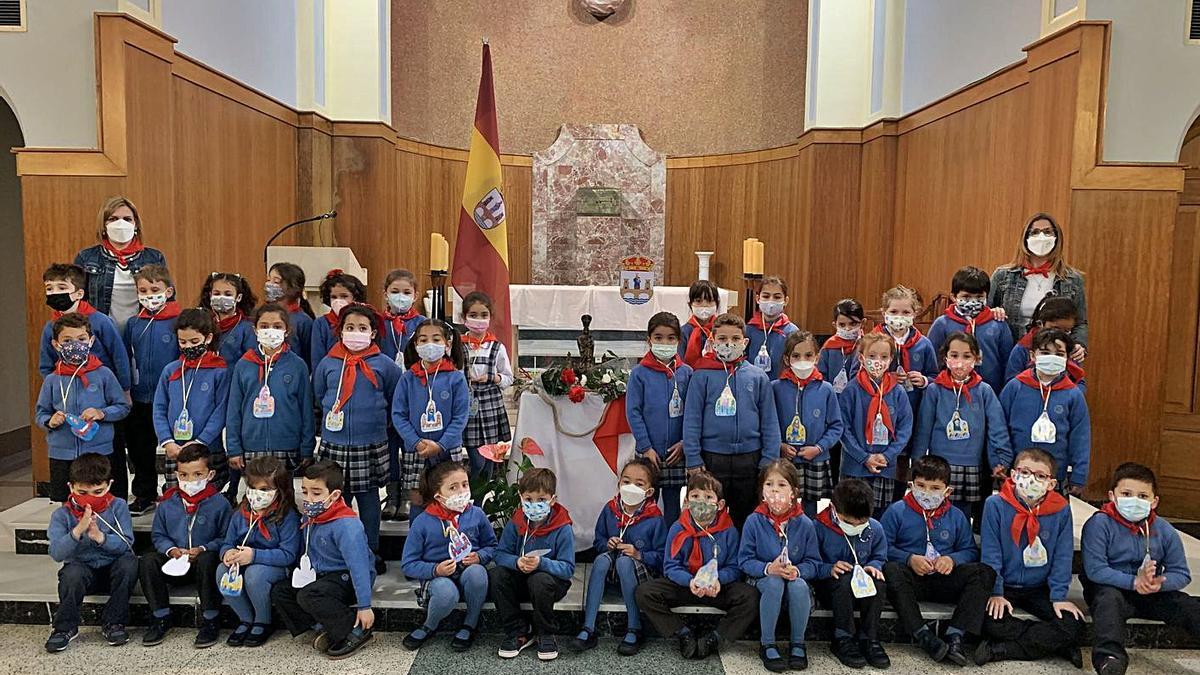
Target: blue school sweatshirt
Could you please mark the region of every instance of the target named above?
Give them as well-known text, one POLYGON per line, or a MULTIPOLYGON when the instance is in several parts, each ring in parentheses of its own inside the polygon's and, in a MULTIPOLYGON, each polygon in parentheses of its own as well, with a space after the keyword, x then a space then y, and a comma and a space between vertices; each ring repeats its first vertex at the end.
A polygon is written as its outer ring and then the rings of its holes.
POLYGON ((139 314, 129 319, 125 325, 123 338, 131 368, 131 397, 134 402, 149 404, 153 402, 156 389, 162 370, 172 361, 177 360, 180 356, 175 328, 175 318, 147 318, 139 314))
MULTIPOLYGON (((670 417, 670 402, 673 391, 677 390, 681 402, 686 405, 686 397, 693 370, 679 359, 674 360, 673 376, 644 364, 647 357, 643 357, 642 363, 633 368, 628 378, 625 404, 627 419, 635 441, 635 451, 640 455, 653 448, 661 462, 665 459, 670 448, 682 440, 684 417, 681 411, 677 417, 670 417)), ((655 359, 651 353, 648 358, 655 359)))
MULTIPOLYGON (((732 526, 713 534, 712 538, 704 537, 698 539, 704 565, 714 558, 714 545, 717 549, 718 580, 723 586, 738 581, 742 575, 738 565, 739 545, 740 538, 736 527, 732 526)), ((689 587, 694 575, 689 569, 688 562, 694 541, 688 536, 675 556, 671 555, 672 542, 684 529, 678 521, 667 531, 663 557, 663 572, 665 577, 679 586, 689 587)))
POLYGON ((773 391, 766 373, 740 359, 731 370, 728 379, 725 369, 697 369, 691 377, 685 402, 683 436, 686 465, 691 468, 702 466, 701 450, 718 454, 736 455, 761 451, 760 465, 764 465, 779 458, 780 437, 773 391), (716 415, 714 405, 726 386, 727 381, 736 402, 735 415, 721 417, 716 415))
POLYGON ((300 516, 293 508, 288 510, 282 522, 276 523, 269 517, 262 522, 266 527, 268 537, 264 536, 259 526, 260 517, 256 514, 254 528, 247 539, 249 523, 243 508, 231 512, 225 534, 219 550, 219 555, 222 559, 228 551, 243 545, 255 550, 251 564, 260 564, 278 567, 291 567, 298 561, 302 540, 300 529, 300 516))
POLYGON ((842 437, 844 428, 838 396, 829 382, 813 379, 802 387, 785 375, 772 384, 776 411, 782 442, 786 442, 787 430, 798 411, 805 430, 805 442, 794 447, 818 446, 822 452, 810 461, 797 456, 792 459, 798 465, 830 461, 830 450, 842 437))
MULTIPOLYGON (((904 370, 909 372, 914 371, 921 373, 931 380, 937 375, 940 370, 936 352, 927 336, 921 335, 909 349, 909 361, 908 368, 904 368, 904 362, 899 349, 891 362, 890 371, 894 373, 904 370)), ((907 392, 911 409, 915 416, 919 408, 924 389, 913 387, 911 391, 907 392)), ((895 338, 885 325, 881 325, 877 332, 883 332, 895 338)), ((912 332, 920 333, 915 326, 910 329, 908 339, 912 340, 912 332)), ((901 344, 897 339, 897 346, 901 344)))
POLYGON ((115 377, 108 368, 101 366, 86 374, 87 384, 82 383, 82 374, 71 384, 71 377, 50 373, 43 382, 35 409, 35 420, 38 425, 47 430, 49 458, 59 460, 73 460, 81 454, 89 452, 108 455, 113 451, 114 422, 123 419, 129 414, 131 407, 115 377), (76 436, 66 422, 53 430, 46 426, 56 411, 78 415, 88 408, 96 408, 105 414, 96 435, 89 441, 85 441, 76 436), (62 398, 62 391, 70 384, 65 405, 62 398))
POLYGON ((171 375, 179 371, 184 364, 183 360, 176 360, 165 367, 160 376, 153 407, 154 428, 160 445, 173 440, 181 443, 190 440, 197 440, 208 446, 212 453, 223 452, 222 433, 225 427, 229 385, 229 375, 227 367, 211 368, 200 368, 188 367, 181 377, 171 380, 171 375), (184 407, 184 379, 189 391, 187 398, 187 409, 193 425, 192 439, 175 439, 174 426, 184 407))
POLYGON ((343 359, 327 355, 317 366, 313 374, 313 396, 319 401, 322 410, 320 436, 324 442, 342 446, 380 445, 387 442, 390 407, 402 369, 376 349, 373 355, 362 360, 375 374, 377 385, 373 385, 358 366, 356 370, 353 392, 342 410, 344 416, 342 430, 332 431, 324 426, 325 417, 332 409, 338 399, 339 384, 343 374, 343 359))
POLYGON ((97 527, 105 536, 103 544, 97 544, 88 537, 86 532, 76 541, 71 533, 79 521, 64 505, 52 513, 47 532, 50 556, 54 561, 64 563, 72 562, 83 564, 94 569, 106 567, 122 556, 132 553, 133 529, 127 503, 124 499, 114 498, 108 508, 98 514, 97 527))
POLYGON ((1048 564, 1040 567, 1025 567, 1023 552, 1030 543, 1026 533, 1022 531, 1019 545, 1014 544, 1010 529, 1017 510, 996 493, 985 500, 980 542, 981 561, 994 569, 997 575, 992 595, 1003 595, 1005 586, 1021 588, 1049 587, 1051 602, 1066 601, 1072 576, 1072 564, 1074 544, 1071 509, 1069 505, 1056 513, 1038 516, 1040 527, 1038 536, 1046 550, 1048 564))
MULTIPOLYGON (((982 360, 976 369, 986 382, 997 392, 1001 389, 1006 381, 1005 370, 1013 345, 1012 333, 1006 321, 992 320, 976 326, 973 334, 979 344, 982 360)), ((967 332, 965 326, 944 315, 939 317, 932 323, 927 337, 936 353, 940 353, 948 335, 955 332, 967 332)))
MULTIPOLYGON (((746 353, 747 361, 754 365, 759 365, 759 358, 760 352, 765 342, 769 362, 768 367, 764 369, 772 381, 778 379, 782 367, 789 367, 784 362, 784 344, 788 335, 797 331, 798 327, 788 320, 787 316, 784 314, 776 318, 776 323, 772 328, 770 335, 764 334, 764 328, 757 325, 747 325, 746 334, 750 341, 746 353)), ((762 322, 761 315, 756 312, 754 318, 762 322)))
MULTIPOLYGON (((1056 460, 1059 484, 1065 484, 1068 466, 1072 469, 1070 484, 1077 486, 1086 485, 1090 462, 1091 441, 1090 414, 1083 393, 1072 383, 1065 389, 1050 391, 1046 411, 1056 428, 1055 442, 1051 444, 1032 442, 1032 426, 1043 413, 1042 393, 1038 387, 1031 387, 1015 378, 1005 386, 999 397, 1007 421, 1012 448, 1034 447, 1047 450, 1056 460)), ((1061 375, 1051 384, 1057 384, 1067 376, 1061 375)))
MULTIPOLYGON (((458 370, 430 373, 429 379, 433 381, 432 400, 442 416, 442 429, 437 431, 421 431, 421 418, 430 399, 430 391, 411 368, 401 375, 392 400, 392 424, 401 437, 405 448, 412 451, 419 440, 428 439, 438 442, 443 451, 438 457, 448 460, 450 451, 461 447, 469 412, 469 395, 465 376, 458 370)), ((422 367, 418 362, 415 367, 422 367)))
MULTIPOLYGON (((617 498, 608 503, 600 512, 594 530, 593 548, 598 555, 606 554, 609 550, 607 543, 611 537, 621 537, 623 542, 631 544, 641 553, 641 560, 645 566, 656 573, 661 573, 663 564, 663 553, 667 528, 662 514, 647 517, 636 522, 626 528, 623 535, 616 515, 613 510, 614 503, 621 501, 617 498)), ((647 508, 649 502, 643 502, 641 508, 647 508)))
MULTIPOLYGON (((1014 378, 1020 373, 1030 368, 1032 364, 1030 352, 1028 348, 1018 343, 1013 348, 1010 354, 1005 371, 1005 379, 1006 383, 1014 378)), ((1087 387, 1085 378, 1076 377, 1071 371, 1072 367, 1079 367, 1072 361, 1068 361, 1068 373, 1082 393, 1086 395, 1087 387)))
POLYGON ((274 416, 267 418, 256 418, 253 413, 254 402, 264 384, 259 375, 262 366, 244 357, 233 366, 230 378, 228 403, 226 409, 226 431, 225 438, 227 453, 232 458, 248 453, 284 450, 297 451, 297 459, 313 457, 314 443, 314 423, 312 387, 307 366, 299 355, 289 349, 278 354, 266 380, 275 403, 274 416))
MULTIPOLYGON (((1137 574, 1147 553, 1147 542, 1144 533, 1145 523, 1137 523, 1137 533, 1104 511, 1098 511, 1091 516, 1083 526, 1081 544, 1085 575, 1091 582, 1132 591, 1137 574)), ((1179 534, 1171 524, 1156 516, 1150 526, 1149 557, 1157 563, 1158 574, 1165 577, 1161 590, 1166 592, 1183 590, 1191 581, 1189 567, 1179 534)))
POLYGON ((833 385, 840 372, 846 373, 847 386, 856 376, 861 364, 856 352, 852 349, 848 353, 844 353, 842 348, 826 346, 822 347, 818 357, 817 369, 826 381, 833 385))
POLYGON ((216 492, 201 501, 194 513, 188 514, 181 494, 176 490, 158 503, 152 523, 151 538, 156 551, 165 554, 173 548, 201 547, 208 551, 219 551, 228 529, 231 512, 230 504, 220 492, 216 492), (189 538, 189 523, 191 530, 189 538))
MULTIPOLYGON (((88 316, 94 338, 91 351, 115 376, 123 391, 129 391, 132 383, 128 353, 114 322, 108 315, 93 310, 88 316)), ((59 359, 59 355, 52 345, 53 335, 53 320, 46 322, 43 330, 40 343, 39 371, 45 377, 53 371, 59 359)))
POLYGON ((301 358, 310 371, 315 364, 311 362, 311 338, 314 319, 298 307, 295 311, 289 311, 289 321, 290 329, 287 339, 290 349, 301 358))
POLYGON ((247 351, 257 348, 257 338, 254 325, 248 318, 244 318, 227 332, 220 335, 218 349, 220 356, 226 360, 227 364, 234 364, 247 351))
MULTIPOLYGON (((423 511, 412 521, 403 549, 401 568, 406 577, 417 580, 430 580, 436 577, 435 567, 442 562, 450 559, 449 548, 450 541, 447 535, 447 522, 433 515, 428 511, 423 511)), ((479 507, 471 505, 458 516, 458 530, 467 536, 473 545, 472 551, 479 555, 479 565, 486 565, 494 559, 497 543, 495 533, 485 514, 479 507)))
POLYGON ((911 507, 904 499, 890 505, 880 521, 888 544, 888 560, 906 564, 912 555, 923 557, 926 552, 927 541, 933 544, 939 555, 950 557, 956 566, 979 561, 980 553, 975 541, 969 520, 965 513, 952 504, 939 516, 931 519, 933 528, 928 528, 924 515, 911 507))
POLYGON ((898 384, 882 398, 889 410, 893 429, 888 445, 870 445, 866 438, 866 427, 869 408, 873 394, 864 390, 855 378, 838 397, 845 429, 841 439, 842 445, 841 475, 853 477, 870 477, 879 476, 895 479, 897 458, 906 446, 912 435, 913 417, 909 398, 898 384), (869 454, 881 453, 888 459, 888 465, 878 474, 871 473, 864 464, 869 454))
MULTIPOLYGON (((548 548, 550 552, 540 558, 538 571, 543 571, 561 579, 572 580, 575 568, 574 534, 569 522, 546 533, 527 537, 519 534, 515 523, 510 521, 503 530, 494 557, 496 564, 517 571, 517 559, 526 553, 548 548)), ((553 510, 548 519, 555 518, 553 510)), ((556 504, 554 510, 563 508, 556 504)))
POLYGON ((319 575, 329 572, 345 571, 349 574, 355 594, 354 608, 361 610, 371 607, 373 585, 375 578, 374 555, 368 545, 365 530, 361 520, 356 517, 341 517, 322 523, 310 523, 301 527, 301 540, 307 539, 306 554, 314 571, 319 575))
POLYGON ((961 397, 956 395, 954 390, 932 382, 926 389, 912 441, 911 454, 915 458, 930 454, 944 458, 952 465, 978 467, 986 451, 987 467, 1010 466, 1014 457, 1004 412, 995 393, 987 383, 981 381, 962 389, 961 397), (956 411, 968 427, 969 439, 948 440, 946 429, 956 411), (966 400, 969 391, 970 401, 966 400))
POLYGON ((309 364, 314 370, 325 357, 334 344, 338 341, 327 313, 312 320, 312 328, 310 339, 309 364))
POLYGON ((858 563, 864 567, 873 567, 881 571, 887 560, 888 542, 881 523, 873 518, 868 519, 868 527, 856 537, 847 537, 833 518, 833 510, 831 505, 818 513, 814 526, 821 561, 818 566, 816 579, 825 579, 832 578, 832 569, 837 562, 844 561, 854 565, 856 554, 858 563), (853 543, 853 554, 850 550, 853 543))
MULTIPOLYGON (((766 577, 766 566, 777 559, 784 546, 784 540, 772 522, 763 514, 754 511, 745 521, 741 534, 738 557, 738 565, 743 574, 751 578, 760 579, 766 577)), ((798 568, 800 578, 810 581, 816 579, 821 561, 815 528, 811 520, 802 513, 785 522, 786 542, 789 560, 798 568)))
POLYGON ((403 354, 407 344, 419 326, 429 319, 425 316, 418 314, 409 318, 404 318, 390 314, 385 317, 384 328, 379 340, 381 351, 400 366, 404 367, 404 359, 403 354), (400 332, 396 329, 395 320, 402 321, 404 331, 400 332))

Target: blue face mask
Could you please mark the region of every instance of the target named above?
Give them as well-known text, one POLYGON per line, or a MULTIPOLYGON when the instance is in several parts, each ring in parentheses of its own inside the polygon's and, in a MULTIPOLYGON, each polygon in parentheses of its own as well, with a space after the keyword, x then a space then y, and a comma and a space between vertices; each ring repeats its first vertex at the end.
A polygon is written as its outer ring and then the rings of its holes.
POLYGON ((1118 511, 1122 517, 1131 522, 1135 523, 1143 521, 1150 515, 1151 509, 1151 501, 1135 497, 1118 497, 1116 500, 1116 506, 1118 511))
POLYGON ((550 514, 551 506, 550 502, 542 502, 522 501, 522 510, 527 520, 536 522, 543 520, 550 514))
POLYGON ((302 504, 302 509, 305 516, 311 518, 318 516, 328 508, 328 504, 324 501, 309 501, 305 500, 302 504))

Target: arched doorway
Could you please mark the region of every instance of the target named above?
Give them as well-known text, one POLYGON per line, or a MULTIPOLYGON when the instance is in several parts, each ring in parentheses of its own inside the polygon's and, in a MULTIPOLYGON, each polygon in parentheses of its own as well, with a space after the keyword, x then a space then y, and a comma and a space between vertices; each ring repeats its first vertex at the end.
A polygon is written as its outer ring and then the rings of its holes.
MULTIPOLYGON (((5 317, 0 323, 0 476, 9 477, 30 463, 30 403, 25 349, 27 330, 24 304, 26 295, 24 268, 22 215, 20 182, 16 172, 16 156, 10 151, 15 147, 23 147, 25 143, 18 119, 4 96, 0 95, 0 243, 0 316, 5 317)), ((16 483, 0 479, 0 508, 6 508, 32 495, 32 478, 16 483)))

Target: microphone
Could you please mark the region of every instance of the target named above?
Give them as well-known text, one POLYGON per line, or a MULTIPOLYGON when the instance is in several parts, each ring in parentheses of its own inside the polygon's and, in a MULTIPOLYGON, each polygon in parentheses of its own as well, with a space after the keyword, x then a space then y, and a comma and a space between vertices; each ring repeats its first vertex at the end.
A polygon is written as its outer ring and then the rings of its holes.
POLYGON ((274 233, 268 240, 264 246, 263 253, 264 269, 268 259, 268 250, 270 246, 277 238, 290 229, 301 224, 329 219, 335 219, 337 215, 336 209, 331 211, 287 224, 274 233))

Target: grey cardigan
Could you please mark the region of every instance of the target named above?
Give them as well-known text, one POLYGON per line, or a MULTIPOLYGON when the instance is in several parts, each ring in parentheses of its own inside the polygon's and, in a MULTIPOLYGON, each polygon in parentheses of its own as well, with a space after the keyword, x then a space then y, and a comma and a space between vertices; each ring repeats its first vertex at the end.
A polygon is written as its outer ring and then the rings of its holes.
MULTIPOLYGON (((1019 315, 1021 302, 1027 286, 1027 281, 1020 267, 1015 268, 1006 265, 998 268, 992 273, 989 306, 1003 308, 1007 314, 1007 320, 1015 343, 1028 331, 1028 326, 1023 324, 1019 315)), ((1071 336, 1079 343, 1086 346, 1088 341, 1088 330, 1086 297, 1083 276, 1075 271, 1069 271, 1066 275, 1058 277, 1054 280, 1052 293, 1059 296, 1071 298, 1075 303, 1078 311, 1078 320, 1071 336)))

